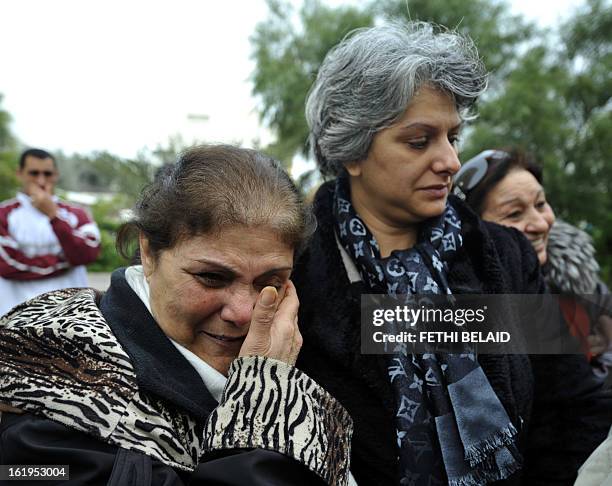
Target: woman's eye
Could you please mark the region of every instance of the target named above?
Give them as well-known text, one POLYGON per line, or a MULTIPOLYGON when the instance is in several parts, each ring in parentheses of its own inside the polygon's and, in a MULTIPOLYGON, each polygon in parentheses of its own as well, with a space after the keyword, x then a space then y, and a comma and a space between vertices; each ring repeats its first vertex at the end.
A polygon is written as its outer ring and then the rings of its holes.
POLYGON ((217 288, 222 287, 228 283, 228 279, 225 275, 209 272, 205 272, 196 275, 206 286, 217 288))
POLYGON ((547 201, 541 201, 536 203, 536 208, 540 209, 544 209, 547 203, 545 202, 547 201))
POLYGON ((460 140, 460 138, 458 134, 453 134, 455 135, 450 135, 448 139, 454 146, 457 146, 459 144, 460 140))
POLYGON ((428 143, 428 141, 427 137, 421 137, 423 138, 414 139, 410 140, 407 142, 410 147, 414 149, 422 149, 426 147, 428 143))
POLYGON ((521 216, 521 211, 520 211, 516 210, 518 211, 514 211, 505 216, 507 217, 505 218, 514 219, 515 219, 521 216))

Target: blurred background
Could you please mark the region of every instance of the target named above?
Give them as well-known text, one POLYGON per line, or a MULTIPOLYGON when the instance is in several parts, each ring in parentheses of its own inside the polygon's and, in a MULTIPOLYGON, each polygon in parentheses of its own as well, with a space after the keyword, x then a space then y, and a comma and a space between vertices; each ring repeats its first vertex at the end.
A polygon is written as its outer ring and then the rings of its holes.
POLYGON ((305 193, 311 193, 319 181, 306 144, 307 130, 303 114, 305 97, 326 52, 352 29, 381 22, 386 18, 407 18, 433 21, 472 35, 492 76, 487 93, 479 103, 480 117, 465 129, 461 143, 462 161, 486 148, 519 145, 532 152, 544 166, 546 194, 558 216, 579 226, 593 236, 604 281, 612 284, 612 201, 609 195, 612 174, 612 0, 378 0, 374 1, 258 0, 231 2, 178 0, 173 2, 147 1, 8 0, 0 4, 0 200, 13 197, 18 186, 14 175, 20 150, 32 146, 47 149, 57 156, 60 173, 59 196, 89 206, 102 232, 103 250, 97 262, 89 266, 89 272, 106 272, 125 264, 114 249, 114 231, 129 215, 136 196, 161 165, 172 161, 184 147, 201 142, 227 142, 261 149, 282 160, 305 193))

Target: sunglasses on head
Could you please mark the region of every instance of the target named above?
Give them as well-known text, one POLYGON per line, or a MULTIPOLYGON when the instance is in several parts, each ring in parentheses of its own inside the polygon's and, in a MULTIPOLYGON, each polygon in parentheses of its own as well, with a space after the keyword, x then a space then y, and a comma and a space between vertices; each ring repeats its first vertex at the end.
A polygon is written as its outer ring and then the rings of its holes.
POLYGON ((28 173, 27 174, 32 177, 39 177, 41 174, 47 178, 49 178, 55 175, 55 172, 47 170, 45 171, 34 170, 30 170, 26 172, 28 173))
POLYGON ((506 152, 498 150, 485 150, 463 164, 455 176, 453 182, 453 193, 464 201, 473 189, 477 187, 487 174, 491 162, 503 160, 510 156, 506 152))

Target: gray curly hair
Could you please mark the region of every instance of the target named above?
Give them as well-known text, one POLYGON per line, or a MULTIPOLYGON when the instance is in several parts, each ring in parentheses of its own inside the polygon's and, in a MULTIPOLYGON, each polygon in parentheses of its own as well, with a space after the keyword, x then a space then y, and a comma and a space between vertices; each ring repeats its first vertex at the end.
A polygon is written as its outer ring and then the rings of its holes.
POLYGON ((357 29, 349 34, 327 54, 307 98, 306 117, 310 130, 309 141, 322 175, 338 175, 346 163, 360 161, 366 158, 374 136, 377 132, 394 124, 404 113, 408 104, 420 87, 426 84, 441 90, 451 96, 462 119, 466 120, 474 117, 472 110, 477 99, 487 86, 487 72, 471 39, 456 32, 445 30, 427 22, 393 23, 381 26, 357 29))

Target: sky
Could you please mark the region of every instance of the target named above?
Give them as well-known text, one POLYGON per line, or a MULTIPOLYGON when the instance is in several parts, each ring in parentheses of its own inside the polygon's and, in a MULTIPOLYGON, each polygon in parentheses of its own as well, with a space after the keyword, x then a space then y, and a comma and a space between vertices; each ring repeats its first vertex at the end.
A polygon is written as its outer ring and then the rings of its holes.
MULTIPOLYGON (((0 5, 0 94, 4 95, 1 107, 13 115, 12 131, 23 144, 68 153, 106 150, 123 157, 135 157, 140 151, 153 149, 179 134, 186 143, 194 141, 237 143, 250 146, 257 142, 264 145, 272 140, 272 134, 259 123, 250 78, 254 68, 249 40, 257 22, 266 18, 267 8, 264 0, 242 0, 231 2, 215 0, 87 0, 1 0, 0 5)), ((582 0, 510 0, 511 9, 544 26, 554 25, 582 0)))

